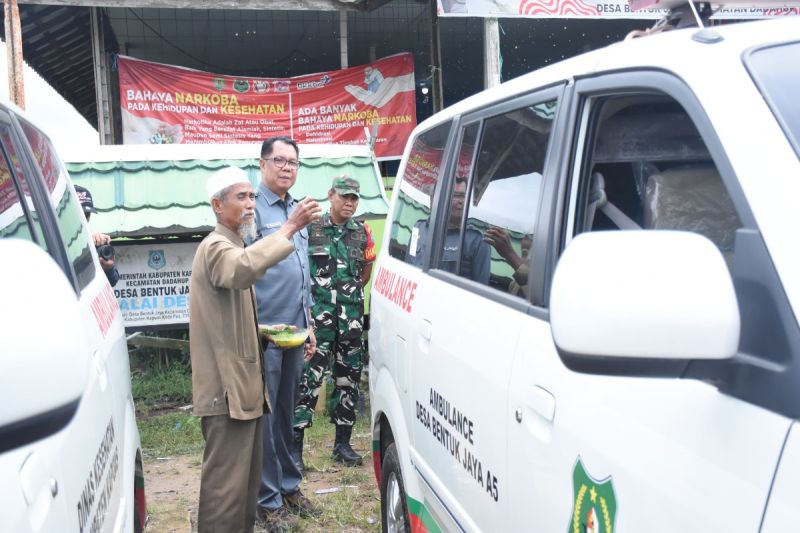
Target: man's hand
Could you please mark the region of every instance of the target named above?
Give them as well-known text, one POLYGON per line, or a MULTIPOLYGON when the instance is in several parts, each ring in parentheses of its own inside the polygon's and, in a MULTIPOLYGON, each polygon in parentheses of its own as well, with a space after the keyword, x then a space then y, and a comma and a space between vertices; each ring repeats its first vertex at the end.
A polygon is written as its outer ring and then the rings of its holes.
MULTIPOLYGON (((108 244, 110 244, 111 240, 110 236, 105 234, 99 233, 93 233, 92 237, 95 247, 99 247, 108 244)), ((99 257, 99 261, 104 271, 108 272, 114 268, 114 258, 113 258, 107 260, 102 257, 99 257)))
POLYGON ((308 340, 305 344, 304 358, 304 362, 308 362, 312 358, 316 351, 316 339, 313 327, 309 327, 309 336, 308 340))
POLYGON ((279 228, 278 232, 286 238, 290 239, 294 233, 300 230, 321 216, 321 208, 315 199, 307 197, 296 204, 291 214, 289 214, 287 221, 279 228))
POLYGON ((99 257, 99 261, 104 271, 109 271, 113 269, 115 263, 113 258, 108 260, 105 259, 101 257, 99 257))
POLYGON ((499 255, 506 258, 513 250, 508 233, 504 230, 499 228, 488 228, 485 233, 484 240, 496 249, 499 255))
POLYGON ((94 242, 95 248, 106 244, 110 244, 111 240, 110 236, 105 234, 99 233, 93 233, 92 236, 94 242))
POLYGON ((524 262, 514 249, 507 231, 501 228, 492 227, 486 230, 483 240, 496 249, 497 253, 511 265, 515 270, 524 262))

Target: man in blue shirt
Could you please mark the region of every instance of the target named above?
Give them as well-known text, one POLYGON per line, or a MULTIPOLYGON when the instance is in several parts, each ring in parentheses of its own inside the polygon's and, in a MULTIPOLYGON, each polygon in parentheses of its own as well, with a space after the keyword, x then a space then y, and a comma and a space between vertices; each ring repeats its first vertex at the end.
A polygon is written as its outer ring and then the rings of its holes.
MULTIPOLYGON (((312 330, 309 343, 296 348, 282 349, 270 343, 264 353, 264 365, 272 412, 263 416, 263 463, 258 505, 268 531, 290 531, 299 529, 299 521, 291 513, 307 516, 315 515, 319 512, 300 491, 299 484, 303 476, 289 454, 293 443, 293 414, 297 388, 304 362, 314 354, 316 341, 312 330)), ((308 259, 308 232, 304 229, 293 235, 294 252, 266 272, 265 276, 255 284, 258 319, 259 324, 268 325, 287 324, 311 330, 310 312, 311 304, 310 279, 308 259)), ((277 231, 285 222, 298 203, 288 191, 295 184, 300 163, 298 146, 293 139, 286 137, 270 137, 263 142, 260 159, 261 181, 256 202, 257 238, 265 237, 277 231)), ((302 203, 314 202, 312 198, 305 198, 302 203)))
MULTIPOLYGON (((466 200, 466 179, 458 178, 454 186, 443 250, 438 268, 485 285, 489 285, 490 271, 491 251, 480 231, 468 225, 464 233, 463 250, 459 247, 461 235, 459 230, 466 200), (455 270, 458 263, 458 271, 455 270)), ((410 255, 407 261, 411 264, 421 266, 428 237, 429 225, 429 220, 421 220, 415 226, 413 231, 417 233, 415 253, 410 255)))

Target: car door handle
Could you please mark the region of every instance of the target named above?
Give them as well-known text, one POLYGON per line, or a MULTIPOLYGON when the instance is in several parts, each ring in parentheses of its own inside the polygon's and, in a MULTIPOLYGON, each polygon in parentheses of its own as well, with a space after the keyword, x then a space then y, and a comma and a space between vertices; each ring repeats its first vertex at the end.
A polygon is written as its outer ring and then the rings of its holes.
MULTIPOLYGON (((554 421, 556 405, 554 395, 544 388, 538 385, 533 385, 528 395, 528 405, 532 410, 547 421, 552 422, 554 421)), ((522 418, 520 410, 517 411, 517 421, 520 423, 522 418)))
POLYGON ((101 391, 105 391, 107 387, 108 382, 108 378, 106 369, 106 365, 99 351, 95 350, 92 355, 92 360, 98 377, 98 381, 101 391))
POLYGON ((432 335, 432 323, 426 319, 422 319, 422 325, 420 331, 420 335, 425 342, 430 342, 432 335))

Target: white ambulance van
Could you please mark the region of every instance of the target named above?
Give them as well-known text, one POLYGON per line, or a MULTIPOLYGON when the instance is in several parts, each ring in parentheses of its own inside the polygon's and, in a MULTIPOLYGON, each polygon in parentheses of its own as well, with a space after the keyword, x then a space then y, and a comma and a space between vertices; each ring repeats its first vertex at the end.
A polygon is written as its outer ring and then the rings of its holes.
POLYGON ((369 376, 374 467, 381 488, 383 531, 590 532, 800 532, 800 326, 800 158, 800 16, 754 22, 653 32, 542 69, 462 101, 421 123, 413 132, 404 153, 372 285, 369 376))
POLYGON ((0 308, 0 483, 0 532, 141 532, 145 523, 145 500, 141 451, 132 398, 128 353, 121 315, 111 288, 99 264, 89 229, 66 171, 47 136, 10 104, 0 104, 0 290, 4 301, 0 308))

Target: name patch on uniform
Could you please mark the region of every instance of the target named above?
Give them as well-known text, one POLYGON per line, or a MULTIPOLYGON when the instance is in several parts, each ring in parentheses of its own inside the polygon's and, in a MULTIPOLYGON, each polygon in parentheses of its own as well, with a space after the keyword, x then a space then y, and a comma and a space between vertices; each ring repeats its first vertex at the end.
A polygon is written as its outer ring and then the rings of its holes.
POLYGON ((282 222, 278 221, 279 222, 273 222, 265 224, 264 226, 266 229, 270 229, 274 228, 279 227, 282 225, 282 222))

